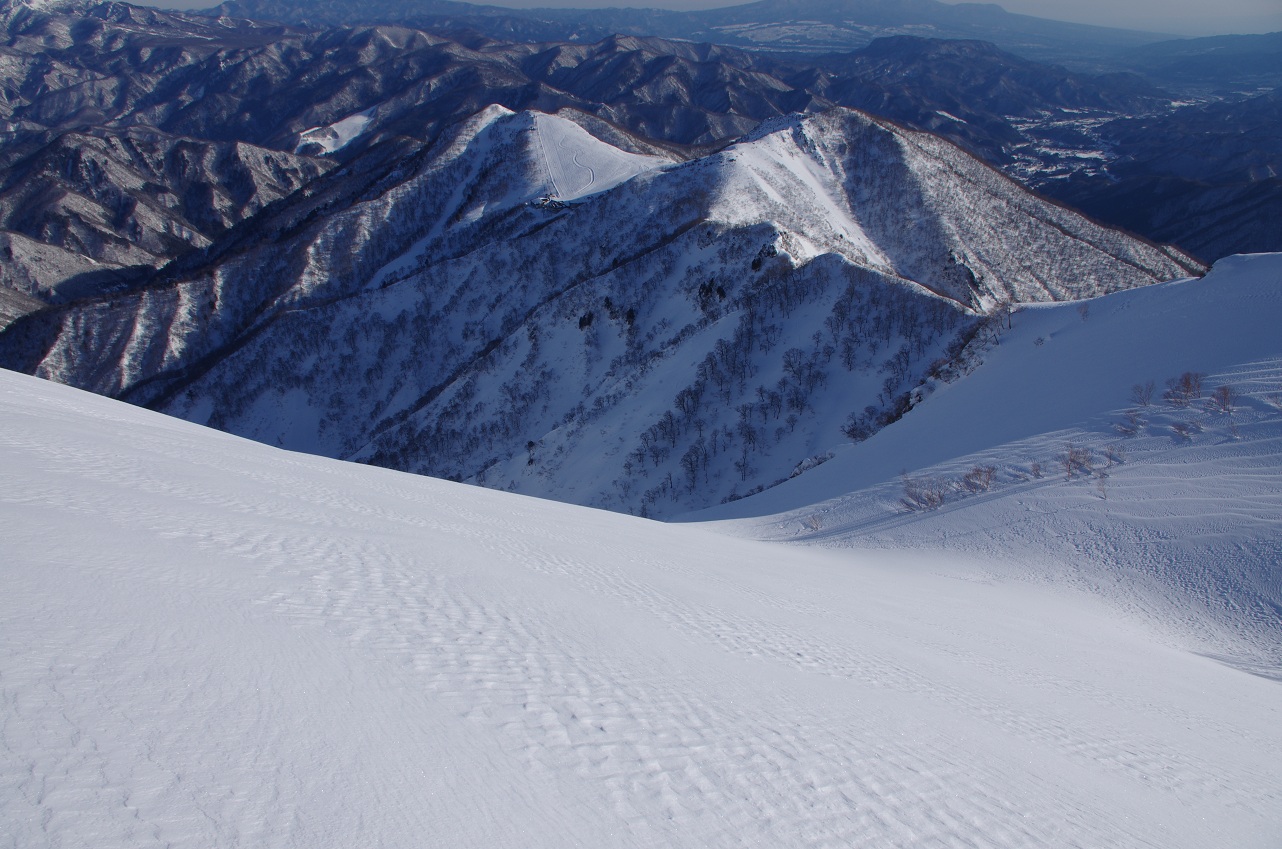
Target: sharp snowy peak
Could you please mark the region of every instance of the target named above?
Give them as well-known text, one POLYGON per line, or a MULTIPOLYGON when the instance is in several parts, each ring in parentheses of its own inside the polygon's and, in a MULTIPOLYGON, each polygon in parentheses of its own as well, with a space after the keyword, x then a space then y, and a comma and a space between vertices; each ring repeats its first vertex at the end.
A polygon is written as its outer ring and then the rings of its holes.
POLYGON ((546 168, 551 190, 550 198, 565 201, 580 200, 590 195, 606 191, 644 172, 671 162, 657 158, 627 153, 598 140, 577 124, 568 120, 533 112, 531 130, 546 168))
POLYGON ((773 219, 797 238, 801 261, 819 253, 838 253, 852 262, 907 279, 968 307, 984 308, 998 301, 1024 302, 1078 298, 1180 275, 1200 267, 1177 252, 1153 247, 1084 220, 1079 215, 1040 200, 946 141, 849 110, 833 110, 810 118, 790 117, 767 122, 745 141, 695 166, 710 170, 717 201, 710 215, 735 225, 773 219), (1013 257, 1037 258, 1022 268, 1013 257))
MULTIPOLYGON (((442 220, 445 227, 496 217, 533 202, 542 201, 553 207, 603 192, 649 170, 671 164, 674 160, 625 152, 596 138, 570 119, 535 112, 515 113, 496 105, 484 111, 467 123, 437 162, 460 162, 470 169, 465 182, 457 187, 442 220)), ((440 171, 440 164, 434 164, 433 171, 440 171)))
POLYGON ((778 122, 714 156, 680 165, 617 151, 564 118, 490 108, 416 160, 394 164, 373 184, 337 198, 318 193, 261 222, 260 239, 141 293, 37 316, 0 336, 7 362, 58 380, 142 403, 270 443, 649 515, 705 506, 764 487, 825 456, 853 412, 872 430, 911 407, 913 388, 965 343, 987 310, 1001 302, 1076 298, 1182 276, 1200 267, 1177 253, 1130 239, 1038 199, 947 143, 845 110, 778 122))

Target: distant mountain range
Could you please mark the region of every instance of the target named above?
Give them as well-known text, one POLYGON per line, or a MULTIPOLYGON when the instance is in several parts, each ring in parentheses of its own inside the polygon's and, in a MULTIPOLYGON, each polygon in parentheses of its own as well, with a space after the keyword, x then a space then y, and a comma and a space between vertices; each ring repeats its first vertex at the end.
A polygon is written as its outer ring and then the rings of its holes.
POLYGON ((906 35, 928 38, 986 40, 1012 52, 1035 60, 1078 64, 1091 70, 1091 62, 1172 36, 1065 23, 1009 13, 997 5, 972 3, 955 4, 926 0, 769 0, 700 11, 618 8, 596 9, 515 9, 441 0, 377 0, 359 5, 325 0, 230 0, 210 10, 210 14, 316 26, 392 23, 435 29, 469 30, 493 39, 531 41, 596 41, 614 34, 660 37, 774 51, 811 53, 850 50, 863 47, 880 37, 906 35))
MULTIPOLYGON (((1080 74, 1022 59, 984 42, 897 37, 881 39, 858 51, 802 58, 651 38, 611 37, 595 43, 515 44, 469 37, 465 42, 400 27, 374 26, 316 30, 75 0, 38 7, 11 1, 0 5, 7 41, 0 51, 11 73, 0 107, 0 247, 7 261, 0 268, 5 314, 138 285, 163 265, 194 250, 210 249, 229 229, 345 162, 358 171, 410 153, 489 104, 550 112, 569 107, 626 130, 616 142, 685 157, 715 150, 772 116, 844 106, 864 110, 942 135, 1037 189, 1150 237, 1186 245, 1208 260, 1234 250, 1269 248, 1271 240, 1248 216, 1277 194, 1261 175, 1279 164, 1277 133, 1252 135, 1260 168, 1252 178, 1225 175, 1212 156, 1200 172, 1167 174, 1160 156, 1146 172, 1127 166, 1177 138, 1181 112, 1172 113, 1160 133, 1144 131, 1172 109, 1171 96, 1133 76, 1080 74), (1108 120, 1136 114, 1153 116, 1123 135, 1108 120), (364 152, 381 144, 392 147, 358 164, 364 152)), ((1237 105, 1225 104, 1219 124, 1200 124, 1188 143, 1212 149, 1243 144, 1237 105)))
POLYGON ((396 24, 442 31, 467 32, 498 40, 595 42, 616 34, 659 37, 763 51, 812 55, 863 48, 879 38, 899 36, 953 40, 984 40, 1025 59, 1062 65, 1084 73, 1136 72, 1161 85, 1193 92, 1242 91, 1282 84, 1282 33, 1190 39, 1150 32, 1081 25, 1010 13, 995 4, 939 2, 935 0, 769 0, 700 11, 617 8, 595 9, 515 9, 442 0, 378 0, 357 4, 323 0, 227 0, 207 14, 316 26, 396 24))
POLYGON ((1092 174, 1079 172, 1050 189, 1059 198, 1095 216, 1162 242, 1172 241, 1202 257, 1218 258, 1233 253, 1282 251, 1282 126, 1282 91, 1240 100, 1190 105, 1160 116, 1115 119, 1096 128, 1098 138, 1118 154, 1107 170, 1092 174))
POLYGON ((1282 31, 1268 34, 1250 35, 1231 35, 1175 40, 1139 46, 1118 59, 1119 66, 1142 74, 1164 85, 1196 92, 1239 92, 1282 87, 1282 31))

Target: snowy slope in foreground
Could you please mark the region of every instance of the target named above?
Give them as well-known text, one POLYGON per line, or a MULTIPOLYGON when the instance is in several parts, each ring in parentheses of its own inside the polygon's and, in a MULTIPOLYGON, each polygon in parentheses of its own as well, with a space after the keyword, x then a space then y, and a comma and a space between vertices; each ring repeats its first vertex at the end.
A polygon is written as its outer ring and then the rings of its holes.
POLYGON ((0 705, 0 829, 14 845, 171 846, 594 846, 1031 846, 1262 847, 1276 844, 1282 799, 1282 704, 1277 683, 1159 643, 1145 627, 1082 593, 971 579, 985 568, 953 557, 837 554, 746 540, 280 451, 46 382, 0 371, 0 705))
POLYGON ((985 557, 993 574, 1085 587, 1168 628, 1179 643, 1282 680, 1282 254, 1227 257, 1204 278, 1153 286, 1081 302, 1023 309, 969 376, 939 389, 900 421, 862 443, 842 449, 832 461, 759 496, 703 512, 701 518, 739 517, 726 530, 747 536, 806 541, 828 547, 939 549, 985 557), (945 502, 940 510, 905 511, 902 472, 919 485, 944 484, 945 502), (1186 372, 1202 373, 1202 396, 1181 407, 1163 400, 1167 381, 1186 372), (1077 469, 1069 481, 1062 460, 1069 444, 1090 455, 1092 470, 1077 469), (993 487, 967 486, 963 477, 978 466, 995 469, 993 487), (1152 381, 1156 389, 1148 407, 1136 402, 1132 387, 1152 381), (1231 413, 1218 408, 1210 396, 1225 386, 1232 388, 1231 413))

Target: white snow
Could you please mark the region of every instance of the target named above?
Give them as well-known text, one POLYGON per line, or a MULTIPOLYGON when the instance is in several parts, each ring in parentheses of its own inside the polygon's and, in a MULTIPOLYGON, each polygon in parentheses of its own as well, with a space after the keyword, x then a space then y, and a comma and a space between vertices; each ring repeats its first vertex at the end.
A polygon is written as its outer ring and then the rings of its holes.
POLYGON ((590 195, 606 191, 642 173, 672 163, 663 158, 629 153, 599 141, 576 123, 564 118, 535 112, 533 116, 533 130, 547 170, 550 184, 550 197, 563 201, 578 200, 590 195))
MULTIPOLYGON (((749 202, 759 193, 781 207, 805 209, 810 220, 819 222, 842 240, 841 249, 865 261, 870 267, 890 271, 894 265, 884 252, 853 217, 849 201, 830 164, 816 148, 799 147, 793 133, 766 133, 731 148, 732 165, 725 168, 726 181, 718 211, 728 223, 745 224, 762 218, 761 204, 749 202)), ((822 251, 817 247, 797 259, 808 260, 822 251)), ((822 249, 831 249, 831 244, 824 244, 822 249)))
POLYGON ((421 264, 425 251, 453 226, 471 225, 531 203, 550 200, 565 202, 582 200, 615 187, 638 175, 674 163, 665 158, 628 153, 597 139, 568 118, 534 112, 516 113, 494 104, 471 118, 453 143, 440 158, 440 162, 471 162, 466 178, 455 181, 444 207, 429 231, 374 274, 370 286, 376 287, 413 272, 421 264))
POLYGON ((74 7, 84 4, 79 0, 9 0, 0 6, 0 13, 16 10, 23 7, 39 11, 46 11, 66 7, 74 7))
POLYGON ((1093 301, 1084 321, 1073 305, 1023 311, 973 374, 945 387, 882 434, 737 509, 836 494, 836 501, 805 507, 811 537, 835 547, 752 541, 748 534, 796 535, 803 514, 707 527, 663 524, 273 449, 51 383, 0 371, 0 829, 15 846, 754 846, 1275 847, 1282 801, 1282 706, 1278 681, 1203 656, 1212 637, 1233 661, 1277 648, 1278 623, 1249 608, 1198 607, 1174 591, 1161 621, 1150 590, 1179 575, 1257 576, 1251 593, 1229 584, 1225 599, 1277 601, 1280 411, 1270 405, 1282 368, 1276 330, 1282 256, 1223 262, 1206 280, 1143 289, 1093 301), (1187 368, 1207 371, 1207 389, 1229 379, 1243 392, 1234 425, 1198 410, 1153 407, 1101 500, 1090 481, 1011 483, 929 514, 888 513, 876 463, 943 470, 978 456, 1036 453, 1073 439, 1099 447, 1131 381, 1187 368), (1197 413, 1204 429, 1177 445, 1168 424, 1197 413), (1187 555, 1160 575, 1150 549, 1187 555))
POLYGON ((295 153, 300 153, 307 144, 319 144, 326 155, 335 153, 366 132, 377 112, 377 106, 350 115, 329 125, 306 130, 300 133, 295 153))
POLYGON ((937 389, 902 419, 861 444, 839 448, 833 460, 760 495, 699 513, 701 519, 739 517, 726 530, 757 537, 803 539, 825 546, 899 550, 943 548, 984 558, 992 574, 1082 587, 1168 631, 1173 642, 1282 679, 1282 333, 1282 254, 1229 257, 1203 278, 1145 287, 1081 302, 1021 309, 971 375, 937 389), (906 513, 899 502, 905 491, 900 477, 949 482, 952 492, 939 512, 906 513), (1162 401, 1167 381, 1186 372, 1203 373, 1203 397, 1183 408, 1162 401), (1068 480, 1058 459, 1070 444, 1093 452, 1095 472, 1068 480), (995 488, 981 494, 966 491, 961 478, 978 465, 997 469, 995 488), (1232 414, 1214 410, 1208 398, 1220 386, 1233 388, 1232 414), (1156 387, 1150 407, 1132 401, 1132 386, 1152 381, 1156 387), (1131 409, 1137 413, 1137 430, 1127 419, 1131 409))

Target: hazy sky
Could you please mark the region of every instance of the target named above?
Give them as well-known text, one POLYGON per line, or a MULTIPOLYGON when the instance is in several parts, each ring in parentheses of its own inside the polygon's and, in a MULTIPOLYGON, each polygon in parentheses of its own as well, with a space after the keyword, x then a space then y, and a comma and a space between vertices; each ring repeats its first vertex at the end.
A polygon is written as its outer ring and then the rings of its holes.
MULTIPOLYGON (((1201 35, 1282 31, 1282 0, 1003 0, 999 4, 1009 11, 1060 20, 1189 35, 1201 35)), ((689 9, 736 5, 747 0, 472 0, 489 4, 516 7, 578 7, 623 6, 689 9)), ((215 5, 217 0, 140 0, 146 4, 170 8, 197 8, 215 5)))
POLYGON ((1006 0, 1000 3, 1007 11, 1066 21, 1194 35, 1282 31, 1282 0, 1006 0))

